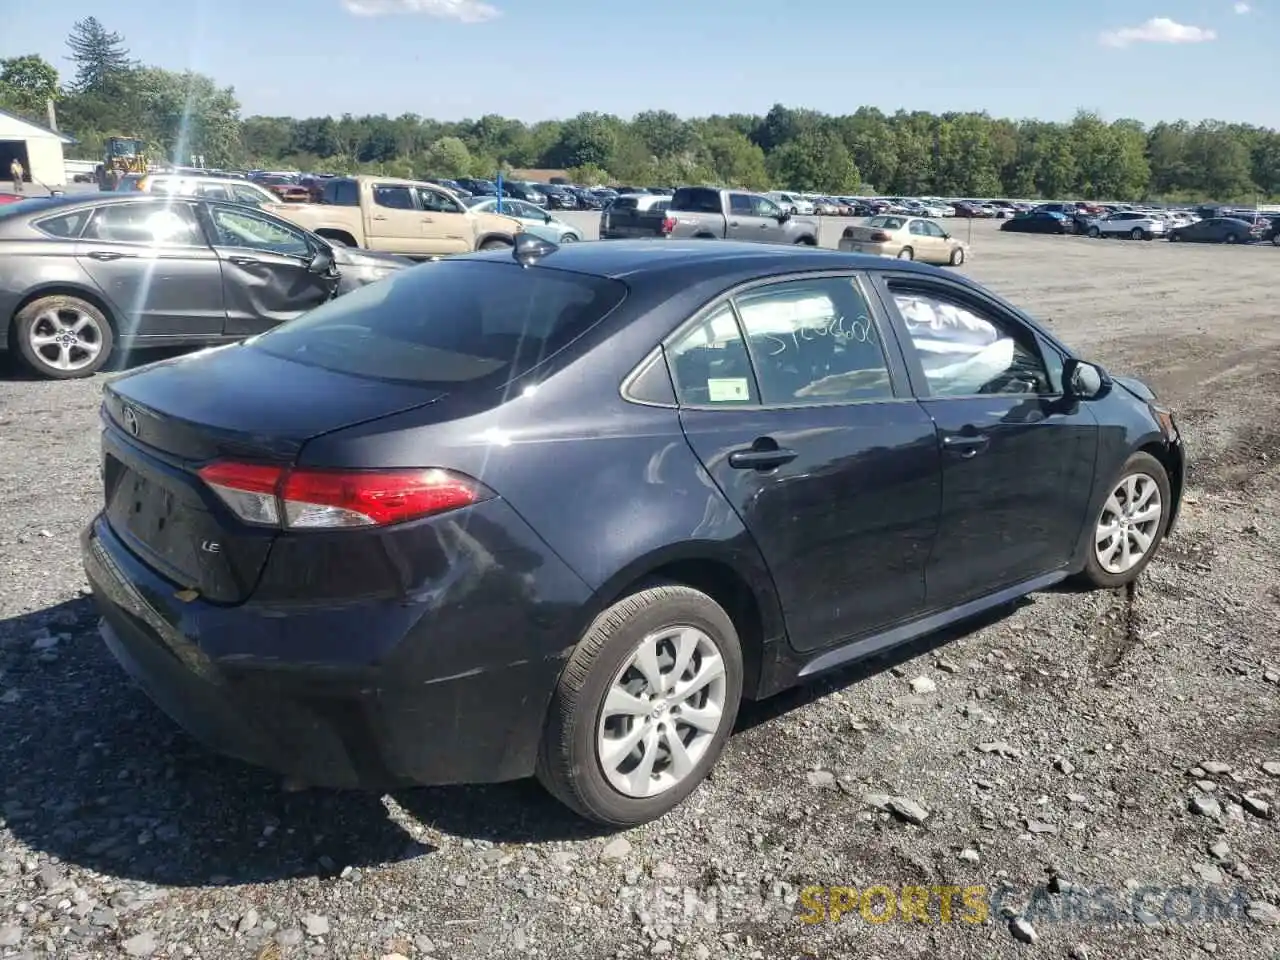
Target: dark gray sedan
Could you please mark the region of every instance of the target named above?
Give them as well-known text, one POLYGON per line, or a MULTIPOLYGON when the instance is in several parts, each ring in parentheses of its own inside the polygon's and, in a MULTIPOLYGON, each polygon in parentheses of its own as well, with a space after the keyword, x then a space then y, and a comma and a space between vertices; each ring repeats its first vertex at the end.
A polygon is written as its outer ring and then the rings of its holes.
POLYGON ((200 346, 231 342, 268 330, 336 296, 414 264, 402 257, 337 247, 269 213, 238 204, 183 197, 97 194, 29 199, 0 209, 0 351, 12 348, 39 374, 54 379, 85 378, 101 368, 116 350, 200 346))

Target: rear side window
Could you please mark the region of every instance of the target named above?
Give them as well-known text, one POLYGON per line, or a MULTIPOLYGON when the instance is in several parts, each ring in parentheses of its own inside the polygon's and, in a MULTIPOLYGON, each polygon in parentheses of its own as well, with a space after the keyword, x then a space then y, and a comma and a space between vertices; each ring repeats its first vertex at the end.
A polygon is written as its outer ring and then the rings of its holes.
POLYGON ((347 180, 332 181, 324 187, 323 196, 324 202, 331 205, 350 206, 359 206, 359 195, 356 182, 347 180))
POLYGON ((706 188, 681 188, 676 190, 670 201, 670 209, 687 212, 716 213, 722 212, 721 200, 719 191, 706 188))
POLYGON ((34 226, 42 232, 54 237, 68 239, 78 238, 92 211, 88 210, 80 210, 62 215, 48 218, 34 222, 34 226))
POLYGON ((441 385, 462 384, 498 387, 533 368, 601 321, 625 300, 627 285, 615 280, 539 267, 524 269, 516 263, 447 260, 407 270, 338 298, 253 340, 254 347, 284 358, 366 378, 441 385))
POLYGON ((412 188, 399 185, 375 185, 373 189, 374 203, 379 207, 402 210, 415 210, 412 188))

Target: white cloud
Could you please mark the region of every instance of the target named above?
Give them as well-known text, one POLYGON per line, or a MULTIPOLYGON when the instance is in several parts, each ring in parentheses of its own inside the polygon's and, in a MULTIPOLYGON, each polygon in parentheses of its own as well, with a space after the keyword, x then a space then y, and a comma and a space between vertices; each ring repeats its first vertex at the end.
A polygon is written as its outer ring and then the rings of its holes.
POLYGON ((1233 7, 1236 14, 1246 14, 1251 11, 1251 7, 1249 3, 1245 2, 1236 2, 1233 7))
POLYGON ((365 17, 376 17, 397 14, 418 14, 439 19, 451 20, 464 23, 476 23, 491 20, 499 16, 500 12, 497 8, 480 0, 342 0, 344 8, 353 15, 365 17))
POLYGON ((1127 47, 1135 43, 1158 43, 1177 44, 1206 42, 1216 39, 1216 33, 1212 30, 1178 23, 1168 18, 1158 17, 1149 20, 1139 26, 1122 28, 1102 33, 1099 40, 1103 45, 1120 48, 1127 47))

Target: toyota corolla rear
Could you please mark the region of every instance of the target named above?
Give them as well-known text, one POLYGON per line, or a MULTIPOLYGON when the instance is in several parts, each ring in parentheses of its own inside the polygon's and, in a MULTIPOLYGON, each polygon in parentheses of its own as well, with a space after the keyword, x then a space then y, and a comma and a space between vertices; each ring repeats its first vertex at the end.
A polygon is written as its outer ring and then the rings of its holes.
POLYGON ((103 636, 112 652, 162 709, 209 746, 315 785, 345 786, 497 781, 532 772, 543 711, 574 630, 568 622, 591 593, 485 479, 486 447, 470 430, 504 399, 503 382, 555 352, 554 336, 575 336, 619 304, 626 289, 610 281, 492 261, 427 264, 352 293, 253 341, 156 364, 115 380, 103 391, 102 432, 103 509, 83 535, 84 564, 103 617, 103 636), (567 332, 544 318, 521 315, 535 301, 575 321, 567 332), (541 339, 520 330, 532 324, 550 331, 541 339))

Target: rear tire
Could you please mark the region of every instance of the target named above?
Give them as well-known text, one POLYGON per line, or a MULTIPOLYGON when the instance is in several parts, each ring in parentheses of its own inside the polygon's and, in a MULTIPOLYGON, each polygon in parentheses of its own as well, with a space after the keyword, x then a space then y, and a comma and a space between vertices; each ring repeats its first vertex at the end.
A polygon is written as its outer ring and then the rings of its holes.
POLYGON ((1095 239, 1099 238, 1101 234, 1100 228, 1096 226, 1092 226, 1088 228, 1088 236, 1095 239))
POLYGON ((743 664, 739 639, 729 615, 708 595, 682 584, 655 584, 623 598, 597 616, 569 658, 552 698, 537 764, 537 778, 551 794, 582 817, 613 827, 631 827, 659 818, 693 793, 720 755, 735 723, 742 690, 743 664), (670 750, 673 737, 681 743, 680 755, 691 763, 683 771, 670 750), (610 744, 633 742, 632 750, 609 757, 610 744), (680 699, 680 687, 698 691, 689 700, 680 699), (686 654, 678 677, 676 673, 681 652, 686 654), (655 696, 649 676, 660 686, 655 696), (697 715, 697 727, 686 719, 697 715))
POLYGON ((1134 228, 1130 233, 1131 239, 1135 240, 1139 240, 1144 239, 1144 231, 1140 228, 1134 228))
POLYGON ((1237 234, 1231 233, 1226 235, 1224 242, 1230 244, 1234 244, 1239 242, 1239 238, 1237 234))
POLYGON ((480 245, 479 249, 483 251, 503 249, 509 249, 514 245, 503 240, 497 239, 490 239, 485 241, 480 245))
POLYGON ((963 265, 966 258, 963 248, 956 247, 952 252, 949 261, 951 266, 956 267, 963 265))
POLYGON ((18 312, 14 322, 13 334, 19 353, 30 369, 40 376, 50 379, 65 380, 89 377, 102 368, 113 352, 114 332, 106 316, 94 305, 78 297, 55 295, 34 300, 18 312))
MULTIPOLYGON (((1112 486, 1112 491, 1095 519, 1094 529, 1090 531, 1086 565, 1081 575, 1084 581, 1098 588, 1114 589, 1135 581, 1150 562, 1163 540, 1172 507, 1170 482, 1166 470, 1156 458, 1144 452, 1136 452, 1129 457, 1112 486), (1140 538, 1147 538, 1147 545, 1129 566, 1107 568, 1102 557, 1116 540, 1129 539, 1129 557, 1140 543, 1140 538), (1153 523, 1135 522, 1154 502, 1158 512, 1153 523), (1128 490, 1138 493, 1132 504, 1126 501, 1126 487, 1132 482, 1128 490), (1114 539, 1104 539, 1104 527, 1115 529, 1114 539), (1124 514, 1127 507, 1136 507, 1136 511, 1124 514)), ((1114 565, 1121 555, 1116 553, 1110 560, 1114 565)))
POLYGON ((899 259, 910 260, 914 260, 914 251, 909 245, 901 250, 897 257, 899 259))

